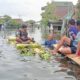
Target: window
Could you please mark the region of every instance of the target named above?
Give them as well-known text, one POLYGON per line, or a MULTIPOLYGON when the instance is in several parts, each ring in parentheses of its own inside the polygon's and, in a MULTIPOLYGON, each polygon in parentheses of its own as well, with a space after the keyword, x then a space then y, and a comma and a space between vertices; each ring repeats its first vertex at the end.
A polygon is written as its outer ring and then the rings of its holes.
POLYGON ((61 26, 58 26, 58 30, 61 30, 61 26))

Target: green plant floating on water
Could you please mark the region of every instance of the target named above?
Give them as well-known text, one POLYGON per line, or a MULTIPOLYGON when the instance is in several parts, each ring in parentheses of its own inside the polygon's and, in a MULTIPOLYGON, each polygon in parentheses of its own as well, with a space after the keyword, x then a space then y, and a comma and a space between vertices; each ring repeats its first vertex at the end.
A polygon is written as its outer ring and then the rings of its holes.
POLYGON ((39 44, 35 43, 31 43, 29 44, 17 44, 16 47, 17 49, 30 48, 40 48, 41 46, 39 44))
POLYGON ((32 49, 27 49, 25 48, 21 50, 21 55, 26 56, 34 56, 35 54, 32 49))
POLYGON ((45 53, 40 55, 41 58, 45 60, 49 60, 51 57, 51 55, 49 53, 45 52, 45 53))
POLYGON ((34 54, 30 52, 27 52, 21 55, 25 56, 34 56, 34 54))
POLYGON ((17 43, 16 48, 20 50, 26 48, 30 47, 29 46, 29 44, 18 44, 17 43))
POLYGON ((29 46, 32 48, 40 48, 41 46, 39 44, 35 43, 31 43, 29 46))
POLYGON ((26 46, 23 44, 19 44, 17 45, 17 49, 19 49, 21 53, 19 53, 23 56, 35 56, 35 54, 37 54, 42 58, 40 59, 46 60, 50 60, 51 56, 49 52, 42 48, 41 47, 41 46, 35 43, 36 44, 31 44, 33 43, 26 45, 28 47, 24 47, 26 46), (36 47, 37 47, 37 48, 36 49, 36 47))

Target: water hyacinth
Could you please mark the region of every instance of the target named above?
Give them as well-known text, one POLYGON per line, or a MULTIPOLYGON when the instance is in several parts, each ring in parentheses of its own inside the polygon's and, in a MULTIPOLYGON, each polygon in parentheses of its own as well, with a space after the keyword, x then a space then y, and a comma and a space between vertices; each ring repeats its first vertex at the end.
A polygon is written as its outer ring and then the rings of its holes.
POLYGON ((39 55, 41 59, 45 60, 49 60, 51 57, 50 53, 41 47, 40 49, 40 47, 38 48, 32 47, 34 48, 30 47, 26 47, 28 48, 22 48, 21 51, 21 55, 26 56, 35 56, 35 54, 38 54, 39 55))

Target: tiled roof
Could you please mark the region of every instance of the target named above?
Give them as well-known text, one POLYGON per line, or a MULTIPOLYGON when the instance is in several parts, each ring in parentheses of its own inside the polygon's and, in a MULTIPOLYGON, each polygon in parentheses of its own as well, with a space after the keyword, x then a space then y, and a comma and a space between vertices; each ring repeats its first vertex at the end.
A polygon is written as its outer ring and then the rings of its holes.
MULTIPOLYGON (((74 6, 72 2, 55 2, 55 1, 53 1, 53 5, 55 5, 55 8, 53 12, 53 15, 57 16, 59 19, 63 19, 68 13, 73 13, 74 12, 74 6)), ((42 9, 45 10, 45 9, 42 9)), ((45 7, 45 8, 47 8, 45 7)), ((43 7, 44 8, 44 7, 43 7)))
POLYGON ((15 20, 18 22, 22 23, 23 22, 22 19, 12 19, 15 20))

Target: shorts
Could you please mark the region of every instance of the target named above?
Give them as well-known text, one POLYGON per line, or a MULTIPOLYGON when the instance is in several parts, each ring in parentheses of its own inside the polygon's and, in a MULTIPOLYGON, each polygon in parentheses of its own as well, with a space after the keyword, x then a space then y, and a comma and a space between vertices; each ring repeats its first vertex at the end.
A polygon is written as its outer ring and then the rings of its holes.
POLYGON ((70 46, 72 54, 75 54, 77 49, 76 44, 76 43, 73 39, 70 44, 70 46))

